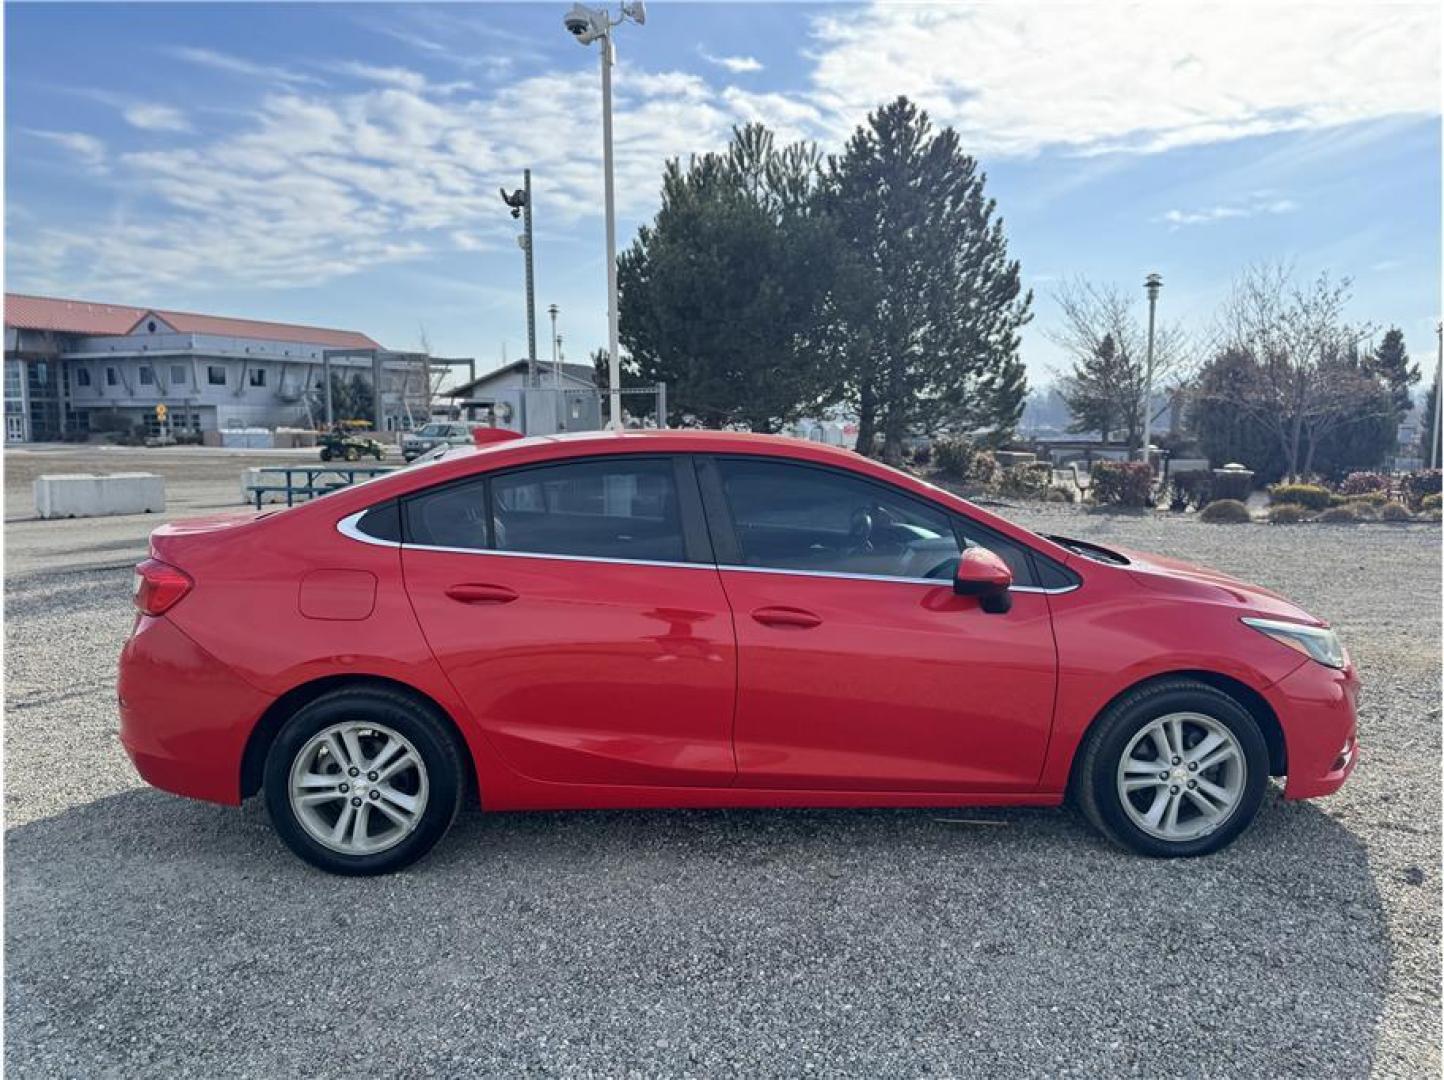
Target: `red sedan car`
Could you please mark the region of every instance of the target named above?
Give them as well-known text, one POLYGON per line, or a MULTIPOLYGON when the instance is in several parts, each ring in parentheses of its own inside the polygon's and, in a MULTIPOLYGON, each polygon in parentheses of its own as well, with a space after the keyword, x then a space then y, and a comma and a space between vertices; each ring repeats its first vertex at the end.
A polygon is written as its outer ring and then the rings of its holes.
POLYGON ((778 437, 671 431, 528 439, 467 449, 291 509, 177 522, 158 529, 136 577, 137 621, 119 664, 121 738, 142 777, 167 791, 233 805, 261 792, 280 836, 299 856, 329 871, 361 875, 398 869, 430 850, 468 799, 488 810, 639 807, 1056 805, 1070 795, 1106 836, 1147 856, 1201 855, 1230 843, 1253 819, 1270 776, 1286 776, 1285 798, 1324 796, 1342 785, 1355 763, 1357 673, 1330 628, 1278 595, 1200 567, 1027 531, 922 481, 849 452, 778 437))

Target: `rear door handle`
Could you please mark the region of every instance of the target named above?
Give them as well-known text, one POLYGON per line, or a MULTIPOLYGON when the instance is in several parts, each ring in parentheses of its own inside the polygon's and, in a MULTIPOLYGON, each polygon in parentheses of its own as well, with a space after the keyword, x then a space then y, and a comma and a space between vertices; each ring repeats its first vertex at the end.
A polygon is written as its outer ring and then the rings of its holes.
POLYGON ((446 589, 446 595, 453 600, 463 603, 475 605, 496 605, 509 603, 519 598, 519 593, 507 587, 497 585, 468 583, 454 585, 446 589))
POLYGON ((764 625, 805 629, 815 627, 821 624, 822 620, 818 615, 804 609, 777 606, 758 608, 751 613, 754 620, 764 625))

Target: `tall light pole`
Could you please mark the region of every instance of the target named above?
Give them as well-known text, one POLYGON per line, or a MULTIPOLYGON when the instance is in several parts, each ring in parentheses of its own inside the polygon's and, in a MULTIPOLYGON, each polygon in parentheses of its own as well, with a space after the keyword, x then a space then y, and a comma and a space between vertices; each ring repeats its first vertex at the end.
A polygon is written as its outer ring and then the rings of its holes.
POLYGON ((607 257, 608 315, 609 407, 609 426, 616 431, 622 429, 616 254, 611 81, 611 70, 614 60, 613 29, 629 18, 638 25, 645 24, 646 14, 643 0, 632 0, 621 4, 621 15, 614 20, 605 9, 590 9, 577 2, 564 18, 564 25, 580 44, 588 45, 595 41, 601 41, 601 58, 604 184, 607 257))
POLYGON ((523 234, 518 237, 519 246, 524 250, 525 276, 525 292, 528 338, 528 385, 534 381, 534 369, 536 358, 533 250, 532 204, 530 168, 524 170, 524 187, 509 194, 501 188, 501 198, 510 209, 513 218, 524 217, 523 234))
POLYGON ((1148 295, 1149 309, 1145 383, 1143 402, 1143 424, 1140 454, 1143 461, 1151 463, 1148 449, 1151 441, 1151 401, 1153 381, 1154 361, 1155 317, 1158 294, 1162 284, 1161 276, 1157 273, 1151 273, 1146 277, 1145 286, 1148 295))
POLYGON ((557 325, 559 306, 553 303, 547 308, 551 323, 551 352, 554 388, 556 399, 556 422, 558 431, 565 429, 565 411, 557 325))

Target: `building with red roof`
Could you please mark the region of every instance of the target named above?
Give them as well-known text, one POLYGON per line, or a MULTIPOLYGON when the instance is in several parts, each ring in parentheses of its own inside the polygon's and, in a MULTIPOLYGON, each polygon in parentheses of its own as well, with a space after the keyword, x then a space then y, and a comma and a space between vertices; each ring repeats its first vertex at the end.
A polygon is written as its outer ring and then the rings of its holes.
POLYGON ((357 331, 21 294, 6 294, 4 306, 5 346, 4 403, 6 442, 48 441, 91 431, 143 428, 153 434, 245 427, 317 426, 326 370, 336 379, 361 378, 381 388, 373 420, 380 430, 395 430, 426 419, 429 394, 429 361, 421 354, 389 352, 368 335, 357 331))

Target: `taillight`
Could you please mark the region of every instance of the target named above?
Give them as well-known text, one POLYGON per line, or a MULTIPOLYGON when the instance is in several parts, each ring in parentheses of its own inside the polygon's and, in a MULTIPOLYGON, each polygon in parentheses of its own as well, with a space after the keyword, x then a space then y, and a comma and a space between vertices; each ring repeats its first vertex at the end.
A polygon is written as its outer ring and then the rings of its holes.
POLYGON ((138 610, 145 615, 158 616, 171 608, 188 593, 193 586, 191 578, 176 567, 155 559, 147 559, 136 566, 134 586, 134 603, 138 610))

